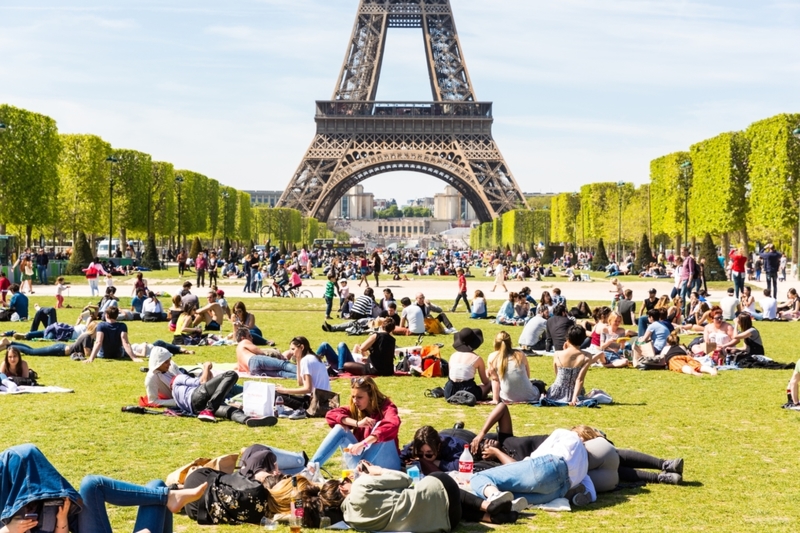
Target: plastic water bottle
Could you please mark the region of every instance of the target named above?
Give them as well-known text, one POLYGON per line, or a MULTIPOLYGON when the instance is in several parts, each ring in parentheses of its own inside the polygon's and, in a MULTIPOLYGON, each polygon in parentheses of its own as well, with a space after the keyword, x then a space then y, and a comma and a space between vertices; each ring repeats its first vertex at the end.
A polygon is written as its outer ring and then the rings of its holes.
POLYGON ((283 413, 284 409, 284 400, 281 395, 276 395, 276 397, 274 403, 274 416, 278 416, 283 413))
POLYGON ((412 479, 412 485, 416 484, 420 479, 420 468, 415 465, 407 468, 406 471, 407 475, 412 479))
POLYGON ((469 450, 469 445, 465 443, 464 450, 459 459, 459 479, 462 484, 468 483, 471 479, 473 471, 474 463, 473 457, 469 450))

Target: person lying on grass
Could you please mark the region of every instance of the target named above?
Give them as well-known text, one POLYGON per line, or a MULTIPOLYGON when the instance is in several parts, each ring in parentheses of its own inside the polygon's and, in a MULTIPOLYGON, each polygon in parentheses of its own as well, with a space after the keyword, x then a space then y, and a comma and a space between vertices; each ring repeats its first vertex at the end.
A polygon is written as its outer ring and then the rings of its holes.
POLYGON ((190 489, 170 489, 160 480, 152 481, 145 486, 137 485, 101 476, 90 475, 83 478, 78 492, 70 484, 47 459, 41 451, 32 444, 24 444, 8 448, 0 454, 0 500, 4 505, 0 519, 0 533, 23 533, 29 531, 41 531, 47 523, 57 533, 113 533, 105 504, 109 501, 118 505, 139 508, 133 530, 137 533, 168 533, 172 531, 172 514, 178 513, 188 504, 199 499, 207 489, 207 483, 190 489), (63 500, 60 505, 43 505, 45 500, 63 500))

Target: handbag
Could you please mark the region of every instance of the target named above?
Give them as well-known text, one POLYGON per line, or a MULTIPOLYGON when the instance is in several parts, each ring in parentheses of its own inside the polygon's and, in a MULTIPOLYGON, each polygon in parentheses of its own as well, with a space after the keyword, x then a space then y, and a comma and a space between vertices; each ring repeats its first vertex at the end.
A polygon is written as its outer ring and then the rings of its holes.
POLYGON ((636 368, 664 368, 666 365, 665 358, 660 354, 656 354, 652 342, 640 343, 635 343, 633 348, 634 354, 634 360, 636 368))
POLYGON ((306 412, 307 416, 312 417, 324 417, 328 411, 338 408, 340 405, 340 394, 333 392, 317 388, 312 392, 310 404, 306 412))

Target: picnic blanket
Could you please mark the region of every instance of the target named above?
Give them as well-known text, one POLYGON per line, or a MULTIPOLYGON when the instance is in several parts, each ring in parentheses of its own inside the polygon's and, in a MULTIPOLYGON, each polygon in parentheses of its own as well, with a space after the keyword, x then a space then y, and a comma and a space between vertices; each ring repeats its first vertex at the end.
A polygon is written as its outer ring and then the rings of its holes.
MULTIPOLYGON (((355 375, 347 372, 341 371, 337 377, 332 377, 329 379, 340 379, 338 378, 349 379, 359 377, 370 377, 375 378, 382 377, 384 376, 370 375, 364 375, 366 376, 359 375, 355 375)), ((412 374, 408 372, 404 372, 395 370, 394 373, 394 377, 402 377, 411 376, 412 374)))
POLYGON ((75 390, 54 386, 18 386, 16 391, 10 391, 4 386, 0 386, 0 394, 30 394, 57 393, 73 393, 75 390))

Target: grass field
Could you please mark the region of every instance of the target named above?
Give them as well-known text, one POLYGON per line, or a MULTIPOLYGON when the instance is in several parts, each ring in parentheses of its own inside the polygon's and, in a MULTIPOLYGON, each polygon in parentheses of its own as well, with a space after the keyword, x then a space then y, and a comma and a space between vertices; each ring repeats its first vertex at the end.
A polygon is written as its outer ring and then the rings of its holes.
MULTIPOLYGON (((800 491, 800 456, 796 439, 800 433, 800 412, 780 410, 791 371, 749 370, 726 372, 715 378, 695 378, 668 372, 642 372, 631 369, 590 369, 586 388, 602 388, 612 395, 616 404, 598 409, 511 407, 517 434, 539 434, 581 423, 603 428, 618 447, 632 448, 664 458, 685 457, 686 463, 683 486, 653 485, 601 495, 597 503, 575 512, 560 514, 539 513, 506 530, 677 531, 796 531, 800 516, 796 498, 800 491)), ((76 487, 84 474, 97 473, 136 482, 165 477, 173 469, 198 457, 214 457, 257 442, 292 450, 303 449, 311 455, 328 430, 323 420, 282 421, 273 428, 250 429, 230 422, 206 425, 196 420, 125 414, 119 410, 143 393, 143 376, 137 363, 97 361, 89 366, 63 358, 25 357, 46 384, 74 388, 75 394, 1 397, 0 448, 33 441, 76 487)), ((443 429, 462 419, 468 428, 478 429, 491 406, 457 407, 422 396, 424 390, 444 382, 422 378, 381 378, 380 385, 402 411, 401 441, 409 442, 416 428, 426 423, 443 429)), ((353 343, 357 338, 322 332, 323 300, 268 299, 247 301, 265 335, 284 349, 293 335, 307 335, 314 347, 322 341, 353 343)), ((797 323, 759 323, 769 356, 784 362, 797 361, 797 323)), ((176 357, 178 364, 192 365, 201 361, 234 362, 234 347, 205 348, 192 355, 176 357)), ((171 340, 165 324, 147 324, 129 323, 131 341, 171 340)), ((478 352, 485 357, 491 350, 491 340, 500 327, 485 321, 470 321, 463 312, 451 315, 456 327, 482 327, 487 342, 478 352)), ((116 531, 131 531, 135 509, 109 508, 116 531)), ((551 384, 553 377, 551 358, 530 358, 532 375, 551 384)), ((200 527, 184 517, 175 517, 176 532, 234 531, 232 527, 200 527)), ((59 311, 61 321, 74 322, 77 309, 59 311)), ((346 398, 349 383, 339 379, 332 387, 346 398)), ((446 343, 444 354, 449 356, 452 338, 443 336, 427 340, 446 343)), ((52 297, 33 298, 31 304, 51 305, 52 297)), ((461 530, 486 531, 484 526, 468 525, 461 530)), ((336 472, 340 467, 336 456, 327 466, 336 472)), ((256 526, 237 526, 236 531, 257 531, 256 526)), ((400 338, 398 345, 410 345, 412 338, 400 338)), ((72 305, 83 303, 73 296, 72 305)), ((516 341, 520 327, 511 336, 516 341)))

